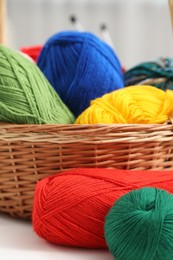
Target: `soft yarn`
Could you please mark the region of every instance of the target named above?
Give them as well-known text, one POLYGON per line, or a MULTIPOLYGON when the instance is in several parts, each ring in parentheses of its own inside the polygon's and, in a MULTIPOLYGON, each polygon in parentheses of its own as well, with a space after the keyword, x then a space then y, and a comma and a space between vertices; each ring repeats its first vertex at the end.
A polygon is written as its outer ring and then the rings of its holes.
POLYGON ((143 62, 127 70, 124 74, 125 87, 126 86, 139 84, 143 84, 141 83, 142 81, 144 85, 146 81, 150 80, 149 84, 161 89, 165 90, 168 89, 173 89, 173 59, 169 58, 159 58, 156 60, 145 62, 143 62))
POLYGON ((36 62, 39 55, 41 51, 42 47, 41 45, 37 45, 33 46, 21 47, 20 50, 21 52, 26 54, 33 59, 34 62, 36 62))
POLYGON ((163 91, 152 86, 142 85, 139 86, 135 85, 136 86, 131 86, 118 90, 112 92, 104 95, 100 98, 98 98, 92 101, 90 107, 88 108, 77 118, 76 123, 79 124, 100 124, 98 123, 109 124, 119 123, 126 124, 146 124, 163 123, 170 119, 173 114, 173 91, 169 90, 163 91))
MULTIPOLYGON (((105 217, 114 203, 116 201, 123 195, 133 190, 147 186, 155 188, 164 189, 173 194, 173 171, 135 171, 94 168, 77 168, 49 177, 43 179, 37 183, 34 196, 32 223, 33 221, 33 228, 39 237, 56 244, 89 248, 105 248, 106 244, 104 236, 104 227, 105 217)), ((157 221, 159 217, 157 214, 152 216, 157 221)))
POLYGON ((58 95, 37 66, 18 52, 2 45, 0 45, 0 114, 0 121, 21 124, 57 124, 74 123, 74 117, 70 111, 66 106, 61 100, 58 95))
POLYGON ((165 191, 160 189, 148 188, 145 188, 136 190, 126 194, 119 199, 110 210, 106 217, 105 226, 105 237, 110 251, 116 260, 172 260, 173 258, 173 196, 165 191))
POLYGON ((88 32, 66 31, 65 32, 61 32, 54 35, 46 42, 39 56, 37 64, 41 70, 55 89, 63 101, 71 110, 76 117, 89 106, 91 100, 104 94, 120 88, 124 87, 122 71, 120 63, 118 58, 110 46, 93 34, 88 32))

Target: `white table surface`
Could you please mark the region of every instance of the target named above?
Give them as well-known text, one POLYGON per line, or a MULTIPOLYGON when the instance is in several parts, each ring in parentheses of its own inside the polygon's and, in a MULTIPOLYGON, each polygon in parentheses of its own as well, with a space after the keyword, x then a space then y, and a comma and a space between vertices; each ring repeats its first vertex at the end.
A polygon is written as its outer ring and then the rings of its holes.
POLYGON ((7 260, 57 260, 112 260, 114 259, 110 254, 108 250, 84 249, 72 248, 68 247, 64 247, 51 244, 44 240, 40 238, 33 232, 31 222, 15 219, 5 215, 0 214, 0 259, 7 260))

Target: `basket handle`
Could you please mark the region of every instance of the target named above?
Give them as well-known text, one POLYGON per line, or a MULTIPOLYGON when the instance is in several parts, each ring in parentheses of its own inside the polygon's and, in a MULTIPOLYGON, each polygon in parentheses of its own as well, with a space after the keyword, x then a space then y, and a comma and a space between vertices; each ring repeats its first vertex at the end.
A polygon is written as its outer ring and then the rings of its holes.
POLYGON ((0 0, 0 44, 4 44, 5 42, 5 28, 6 12, 5 8, 6 10, 5 6, 6 8, 5 4, 5 0, 0 0))

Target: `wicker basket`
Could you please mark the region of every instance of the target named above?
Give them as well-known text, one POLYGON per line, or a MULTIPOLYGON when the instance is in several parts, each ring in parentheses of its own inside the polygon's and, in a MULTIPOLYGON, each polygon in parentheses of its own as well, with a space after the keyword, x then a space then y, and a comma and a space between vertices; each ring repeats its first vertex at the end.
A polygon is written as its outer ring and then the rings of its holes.
MULTIPOLYGON (((156 125, 83 125, 28 125, 0 124, 0 212, 8 213, 12 216, 26 219, 31 217, 34 192, 35 186, 38 181, 46 177, 72 168, 81 167, 95 167, 114 168, 134 170, 173 170, 173 128, 172 124, 156 125)), ((0 0, 1 23, 0 32, 0 42, 4 43, 5 13, 5 0, 0 0)), ((173 21, 173 1, 169 0, 170 9, 172 21, 173 21)))
POLYGON ((134 170, 132 169, 165 170, 169 170, 173 169, 173 128, 172 124, 158 125, 67 125, 26 125, 0 124, 0 212, 4 212, 16 217, 23 218, 31 218, 33 196, 36 183, 40 180, 47 176, 55 174, 65 170, 77 167, 97 167, 127 169, 134 170))

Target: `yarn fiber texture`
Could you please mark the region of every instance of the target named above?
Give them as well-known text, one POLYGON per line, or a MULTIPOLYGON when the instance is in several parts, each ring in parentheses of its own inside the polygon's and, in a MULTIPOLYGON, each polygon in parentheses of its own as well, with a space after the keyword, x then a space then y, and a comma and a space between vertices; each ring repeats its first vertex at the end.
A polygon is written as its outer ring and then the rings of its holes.
MULTIPOLYGON (((104 228, 105 218, 110 209, 119 198, 129 192, 144 187, 151 187, 166 190, 171 193, 173 193, 173 176, 172 171, 135 171, 94 168, 77 168, 52 176, 45 178, 37 183, 34 196, 32 220, 33 228, 37 235, 46 240, 55 244, 88 248, 107 248, 104 235, 104 228)), ((153 217, 157 223, 160 218, 156 213, 153 217)))
POLYGON ((116 260, 164 260, 173 260, 173 196, 165 191, 160 189, 148 188, 142 188, 144 189, 135 190, 122 196, 112 207, 106 217, 105 224, 105 237, 110 251, 116 260))
POLYGON ((146 124, 163 123, 167 121, 172 117, 173 111, 173 92, 170 90, 164 91, 156 88, 152 86, 142 85, 134 85, 118 90, 112 92, 104 95, 100 98, 98 98, 92 101, 90 106, 75 120, 76 124, 101 124, 99 123, 108 124, 120 123, 125 124, 146 124))
POLYGON ((125 87, 126 86, 139 84, 143 84, 141 82, 145 83, 146 80, 150 80, 150 85, 152 85, 160 89, 166 90, 167 89, 173 89, 173 59, 169 58, 163 58, 161 57, 153 61, 143 62, 125 71, 124 76, 125 87))
POLYGON ((59 124, 74 123, 74 117, 72 113, 62 101, 56 92, 53 88, 40 70, 35 64, 18 52, 7 47, 0 44, 0 114, 0 121, 21 124, 59 124))
POLYGON ((101 96, 116 89, 123 88, 124 86, 122 71, 119 59, 110 46, 93 34, 88 32, 67 31, 56 34, 49 38, 43 47, 37 62, 38 66, 45 75, 51 84, 55 89, 63 101, 70 109, 76 117, 89 106, 91 100, 101 96))

